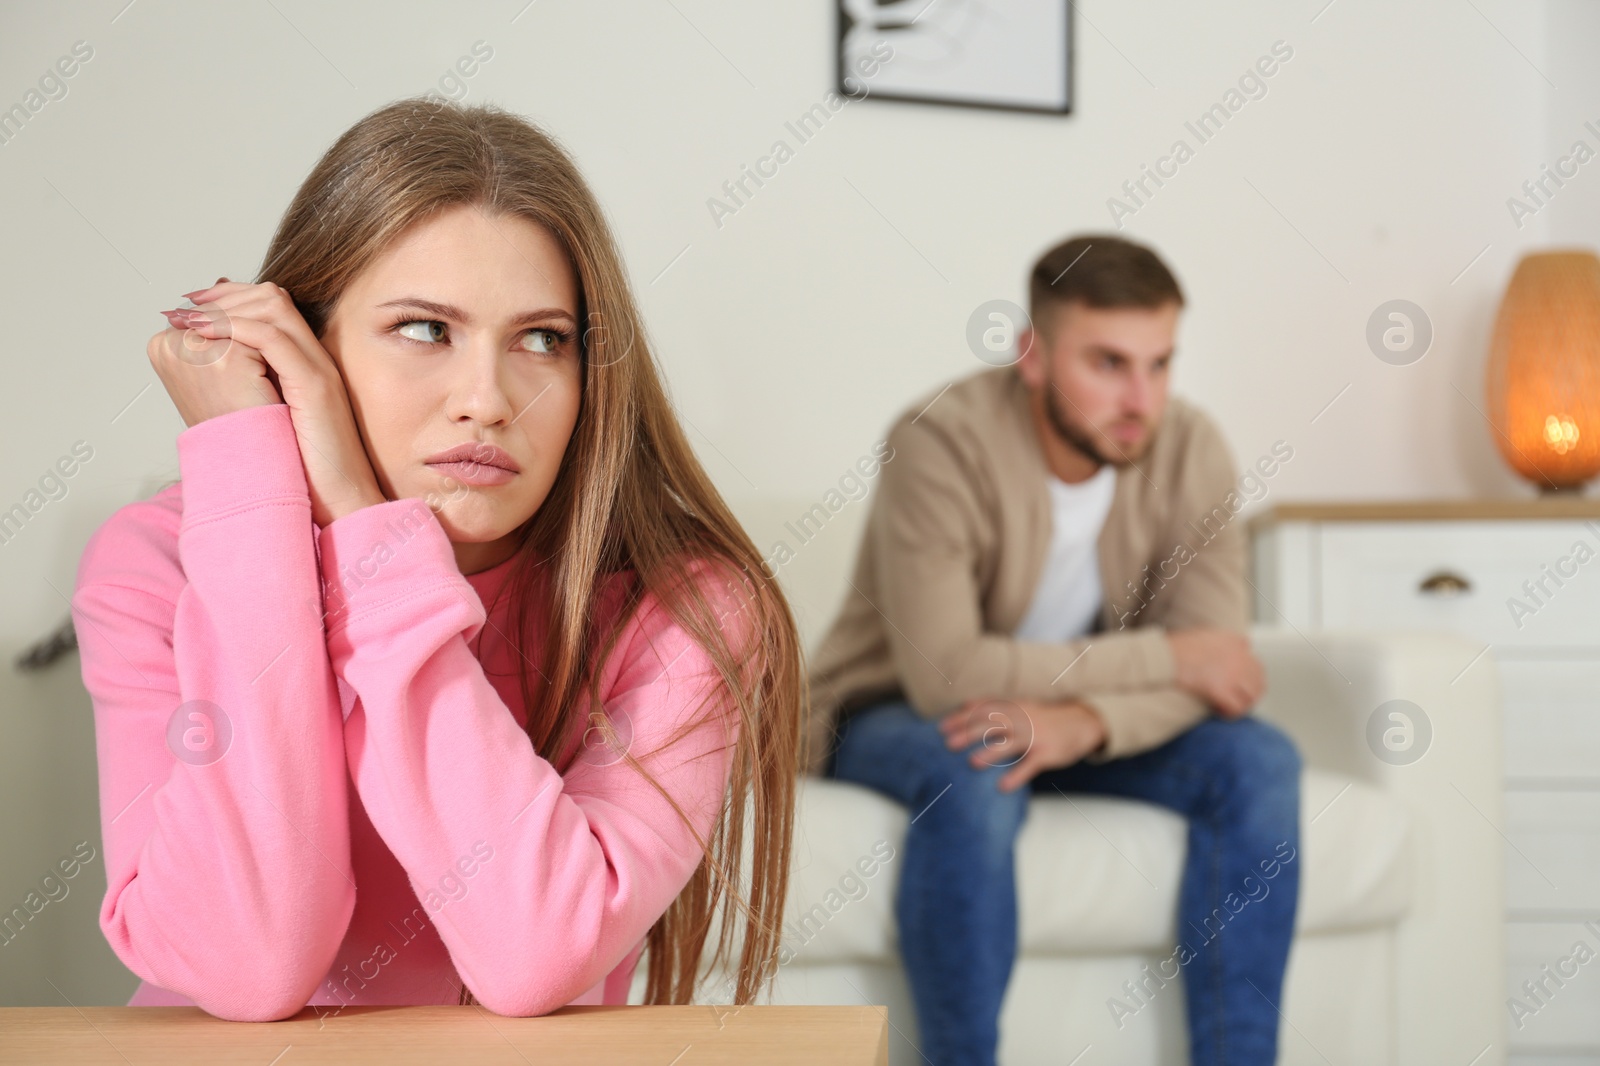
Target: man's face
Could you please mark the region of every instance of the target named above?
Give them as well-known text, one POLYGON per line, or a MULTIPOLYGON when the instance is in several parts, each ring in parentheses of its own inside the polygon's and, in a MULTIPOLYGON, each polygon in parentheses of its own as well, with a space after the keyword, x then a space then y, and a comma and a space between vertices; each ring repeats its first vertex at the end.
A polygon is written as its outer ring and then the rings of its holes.
POLYGON ((1172 300, 1156 308, 1092 308, 1078 300, 1048 308, 1035 328, 1023 331, 1017 339, 1021 356, 1016 364, 1026 384, 1043 397, 1045 413, 1055 433, 1065 442, 1099 463, 1122 467, 1139 459, 1150 445, 1166 405, 1175 331, 1180 305, 1172 300))

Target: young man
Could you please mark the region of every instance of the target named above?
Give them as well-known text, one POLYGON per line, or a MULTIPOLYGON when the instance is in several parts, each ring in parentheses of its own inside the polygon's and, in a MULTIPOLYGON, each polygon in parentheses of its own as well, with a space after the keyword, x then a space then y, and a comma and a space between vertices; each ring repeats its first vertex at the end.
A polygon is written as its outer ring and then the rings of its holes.
POLYGON ((1112 236, 1069 239, 1040 258, 1030 278, 1030 327, 1018 332, 1016 363, 976 373, 916 402, 896 422, 845 606, 813 658, 808 772, 860 783, 900 800, 911 811, 896 902, 901 950, 918 1016, 922 1055, 935 1066, 994 1063, 1000 1008, 1016 952, 1014 842, 1033 792, 1099 792, 1159 803, 1188 818, 1188 847, 1178 917, 1193 1066, 1251 1066, 1276 1060, 1279 998, 1298 897, 1299 755, 1282 731, 1248 714, 1264 689, 1264 673, 1247 644, 1244 537, 1225 501, 1237 498, 1236 468, 1220 432, 1202 411, 1167 393, 1176 324, 1184 300, 1174 276, 1152 251, 1112 236), (1234 916, 1223 902, 1257 884, 1269 865, 1278 871, 1272 891, 1234 916))

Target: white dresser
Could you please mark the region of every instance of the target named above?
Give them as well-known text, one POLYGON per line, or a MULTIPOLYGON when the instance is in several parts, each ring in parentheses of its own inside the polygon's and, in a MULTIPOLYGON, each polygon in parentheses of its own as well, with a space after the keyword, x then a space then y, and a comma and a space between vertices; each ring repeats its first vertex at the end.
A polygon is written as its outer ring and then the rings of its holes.
MULTIPOLYGON (((1507 1026, 1513 1066, 1560 1066, 1600 1062, 1600 500, 1578 497, 1520 501, 1359 504, 1284 504, 1258 514, 1251 519, 1256 620, 1263 624, 1294 627, 1315 642, 1314 629, 1443 629, 1478 641, 1499 667, 1503 704, 1506 824, 1483 828, 1503 836, 1506 859, 1507 1026)), ((1411 735, 1402 730, 1390 746, 1402 749, 1411 735)), ((1432 722, 1434 741, 1449 723, 1432 722)))

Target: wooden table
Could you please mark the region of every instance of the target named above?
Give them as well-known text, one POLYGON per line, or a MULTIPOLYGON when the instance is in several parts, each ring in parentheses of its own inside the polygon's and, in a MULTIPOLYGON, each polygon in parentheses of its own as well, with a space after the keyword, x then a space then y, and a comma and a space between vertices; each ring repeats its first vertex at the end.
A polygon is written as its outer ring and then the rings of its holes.
POLYGON ((887 1016, 883 1007, 772 1005, 741 1006, 575 1006, 532 1018, 509 1018, 472 1006, 368 1006, 319 1011, 309 1007, 284 1022, 250 1023, 219 1020, 194 1007, 0 1008, 0 1062, 171 1066, 188 1063, 293 1066, 315 1063, 504 1064, 508 1066, 548 1066, 622 1063, 658 1066, 747 1063, 843 1066, 888 1066, 887 1016))

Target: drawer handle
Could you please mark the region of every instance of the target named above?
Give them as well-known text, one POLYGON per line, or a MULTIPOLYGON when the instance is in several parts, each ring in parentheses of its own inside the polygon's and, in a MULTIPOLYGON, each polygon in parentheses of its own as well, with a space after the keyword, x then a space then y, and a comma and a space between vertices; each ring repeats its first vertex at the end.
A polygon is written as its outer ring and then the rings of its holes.
POLYGON ((1471 583, 1464 577, 1450 571, 1441 570, 1429 575, 1420 582, 1418 589, 1421 594, 1437 596, 1453 596, 1471 592, 1471 583))

